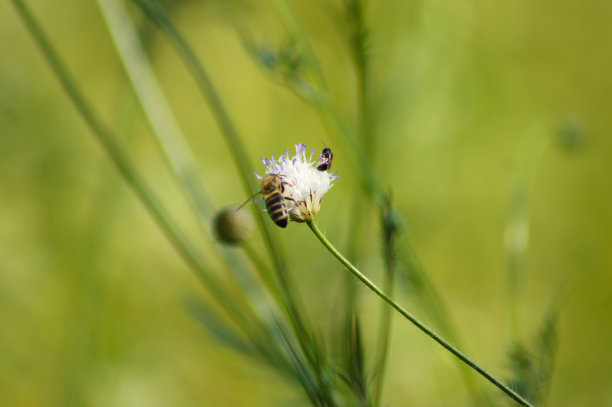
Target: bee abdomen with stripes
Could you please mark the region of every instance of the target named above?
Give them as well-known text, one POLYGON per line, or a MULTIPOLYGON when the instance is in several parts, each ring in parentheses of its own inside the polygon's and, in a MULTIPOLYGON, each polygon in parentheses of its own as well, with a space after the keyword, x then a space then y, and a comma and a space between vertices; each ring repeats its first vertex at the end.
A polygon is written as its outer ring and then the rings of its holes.
POLYGON ((268 174, 263 178, 261 186, 262 186, 262 192, 268 213, 270 217, 277 226, 284 228, 287 226, 289 219, 288 213, 284 196, 283 195, 283 186, 281 177, 275 174, 268 174))

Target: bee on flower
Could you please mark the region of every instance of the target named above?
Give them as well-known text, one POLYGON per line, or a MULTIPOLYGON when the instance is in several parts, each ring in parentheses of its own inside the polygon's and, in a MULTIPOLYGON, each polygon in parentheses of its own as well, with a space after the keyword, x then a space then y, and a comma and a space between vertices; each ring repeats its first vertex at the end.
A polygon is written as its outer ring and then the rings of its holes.
POLYGON ((300 143, 295 146, 296 153, 292 156, 287 150, 276 160, 273 155, 271 159, 261 158, 266 168, 264 175, 254 174, 262 183, 262 194, 266 204, 266 208, 272 220, 280 227, 286 227, 289 220, 300 222, 311 221, 320 209, 322 198, 333 185, 333 181, 338 178, 335 174, 327 171, 331 165, 331 150, 326 147, 317 160, 313 160, 314 149, 307 155, 306 150, 306 145, 300 143), (322 166, 322 162, 330 164, 322 166))

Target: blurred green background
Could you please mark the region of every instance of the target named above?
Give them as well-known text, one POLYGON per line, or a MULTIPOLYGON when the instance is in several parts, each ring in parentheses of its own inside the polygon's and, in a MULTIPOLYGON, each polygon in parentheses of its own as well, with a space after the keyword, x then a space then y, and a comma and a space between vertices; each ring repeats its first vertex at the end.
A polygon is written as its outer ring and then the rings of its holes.
MULTIPOLYGON (((518 333, 525 342, 534 337, 560 286, 571 281, 559 313, 558 352, 548 402, 550 406, 612 406, 612 114, 612 3, 607 1, 559 2, 550 0, 506 2, 427 0, 404 2, 387 0, 367 3, 376 148, 372 155, 383 185, 392 191, 395 203, 404 220, 404 242, 411 242, 460 332, 466 352, 502 379, 510 376, 507 352, 510 342, 507 258, 503 240, 517 182, 527 170, 529 237, 520 292, 518 333)), ((304 405, 302 392, 267 368, 220 345, 185 309, 185 299, 207 295, 119 176, 65 94, 9 2, 0 3, 0 406, 230 406, 304 405)), ((346 245, 352 192, 357 186, 356 174, 338 144, 308 105, 269 79, 247 54, 235 28, 247 29, 256 41, 280 47, 288 37, 278 15, 266 1, 235 4, 193 0, 169 3, 171 15, 209 69, 257 167, 260 156, 276 155, 300 142, 319 148, 322 140, 336 152, 334 166, 341 177, 324 201, 317 223, 342 251, 346 245)), ((197 237, 195 221, 164 161, 137 104, 95 1, 28 1, 88 100, 120 139, 133 161, 184 228, 197 237)), ((199 163, 199 172, 219 207, 246 200, 227 148, 212 115, 189 74, 165 38, 132 7, 158 76, 199 163)), ((384 405, 400 406, 469 406, 464 387, 449 356, 406 321, 395 318, 384 405)), ((293 223, 287 230, 275 229, 289 255, 290 267, 311 318, 323 329, 331 323, 345 272, 304 227, 293 223)), ((310 36, 346 122, 355 123, 355 75, 337 14, 341 2, 293 1, 310 36)), ((381 267, 377 216, 371 208, 358 266, 378 281, 381 267)), ((369 346, 375 339, 380 300, 361 289, 366 341, 369 346)), ((395 297, 418 315, 428 319, 401 284, 395 297)), ((483 382, 498 405, 512 405, 502 394, 483 382)), ((205 240, 196 240, 205 256, 211 251, 205 240)))

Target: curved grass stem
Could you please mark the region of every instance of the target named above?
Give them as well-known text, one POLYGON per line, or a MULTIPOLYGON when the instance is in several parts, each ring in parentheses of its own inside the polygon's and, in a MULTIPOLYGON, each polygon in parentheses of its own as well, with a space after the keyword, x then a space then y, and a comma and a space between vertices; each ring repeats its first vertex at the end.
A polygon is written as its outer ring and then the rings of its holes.
POLYGON ((237 303, 225 286, 208 268, 203 259, 169 214, 153 192, 133 166, 129 158, 117 142, 115 137, 96 115, 75 83, 44 32, 26 5, 22 0, 12 0, 14 7, 42 53, 64 90, 107 154, 123 179, 150 214, 160 229, 189 267, 208 289, 212 296, 238 325, 244 328, 245 333, 255 342, 259 341, 256 330, 251 322, 255 314, 245 315, 245 310, 238 307, 237 303))
MULTIPOLYGON (((247 196, 252 195, 258 188, 252 175, 254 171, 239 133, 214 84, 203 64, 202 64, 189 44, 173 23, 158 1, 132 0, 145 14, 154 23, 158 26, 167 37, 191 73, 199 89, 206 100, 211 111, 216 120, 236 165, 241 182, 247 196)), ((284 257, 281 252, 279 244, 273 237, 260 212, 254 209, 253 213, 262 235, 267 250, 272 260, 275 269, 281 280, 287 278, 285 275, 284 257)))
MULTIPOLYGON (((374 406, 380 406, 382 397, 383 388, 385 373, 389 355, 391 328, 391 310, 388 306, 381 310, 381 326, 379 334, 378 354, 376 364, 375 381, 373 394, 374 406)), ((394 285, 394 278, 392 269, 393 265, 386 258, 387 270, 385 284, 386 291, 392 294, 394 285)))
POLYGON ((333 255, 351 272, 372 291, 414 325, 460 360, 473 369, 521 405, 527 407, 533 407, 533 405, 470 358, 443 338, 422 322, 391 298, 370 280, 345 258, 328 240, 313 221, 308 221, 307 223, 310 229, 326 248, 333 255))
MULTIPOLYGON (((252 167, 239 133, 212 80, 205 68, 186 39, 181 33, 164 10, 158 0, 132 0, 166 35, 193 76, 219 126, 233 157, 245 190, 248 196, 259 189, 254 180, 252 167)), ((285 311, 303 351, 312 369, 317 373, 319 368, 317 358, 314 339, 306 324, 288 274, 280 247, 269 228, 260 211, 254 210, 254 215, 262 233, 264 242, 270 256, 279 282, 283 302, 282 306, 285 311)), ((323 388, 326 381, 322 377, 317 376, 319 382, 323 388)))
MULTIPOLYGON (((184 136, 163 92, 123 0, 97 0, 98 5, 134 93, 168 163, 197 213, 202 226, 209 225, 214 209, 211 198, 198 177, 194 158, 184 136)), ((210 235, 207 230, 205 234, 210 235)))

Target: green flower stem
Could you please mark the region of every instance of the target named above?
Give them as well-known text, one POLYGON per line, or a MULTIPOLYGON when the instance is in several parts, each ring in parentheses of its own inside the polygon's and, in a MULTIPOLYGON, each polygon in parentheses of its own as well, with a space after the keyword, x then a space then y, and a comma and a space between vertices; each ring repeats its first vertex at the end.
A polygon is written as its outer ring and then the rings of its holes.
POLYGON ((328 91, 325 76, 306 32, 293 8, 287 0, 274 0, 273 2, 289 32, 297 41, 312 72, 317 89, 311 89, 315 93, 309 101, 316 107, 324 124, 328 126, 330 131, 338 136, 339 141, 343 143, 348 156, 354 167, 359 174, 364 187, 381 209, 383 207, 384 199, 383 189, 378 183, 371 165, 369 157, 354 138, 344 122, 332 101, 328 91))
MULTIPOLYGON (((391 308, 385 307, 381 312, 381 327, 379 332, 378 351, 376 366, 376 374, 373 394, 374 406, 380 406, 385 373, 388 359, 391 328, 391 308)), ((394 286, 394 262, 391 252, 385 254, 385 265, 387 269, 385 275, 384 287, 386 291, 392 295, 394 286)))
POLYGON ((521 288, 524 277, 526 257, 529 243, 529 228, 530 224, 529 213, 531 198, 531 192, 534 185, 537 168, 551 140, 543 134, 536 133, 535 136, 531 135, 525 140, 516 166, 513 185, 511 192, 504 231, 504 245, 506 260, 506 266, 508 278, 508 295, 510 318, 510 338, 515 343, 519 343, 521 336, 518 305, 521 288))
MULTIPOLYGON (((370 61, 367 51, 368 30, 364 18, 364 3, 360 0, 354 0, 345 2, 345 14, 349 22, 349 31, 348 46, 351 52, 353 64, 356 74, 358 124, 359 142, 361 149, 368 152, 373 164, 376 144, 372 126, 370 80, 370 61)), ((392 309, 382 302, 374 376, 374 383, 372 395, 373 406, 380 406, 383 392, 383 388, 389 353, 392 322, 392 309)), ((355 259, 357 255, 361 236, 371 202, 370 197, 363 188, 354 188, 354 202, 350 225, 348 249, 351 259, 355 259)), ((384 238, 382 248, 385 271, 382 285, 385 292, 393 296, 395 268, 394 247, 394 233, 390 233, 386 228, 384 212, 381 212, 381 224, 384 238)), ((356 284, 351 275, 347 273, 346 277, 353 291, 356 284)))
MULTIPOLYGON (((209 225, 214 213, 213 201, 198 175, 195 159, 163 92, 126 7, 122 0, 96 0, 130 82, 133 92, 137 99, 167 162, 199 221, 200 228, 204 235, 213 241, 209 225)), ((257 295, 249 292, 248 274, 244 263, 233 250, 215 242, 214 247, 246 294, 250 296, 257 295)))
POLYGON ((245 328, 245 333, 255 342, 259 341, 255 333, 250 330, 253 324, 250 317, 246 317, 236 304, 229 292, 213 274, 209 272, 202 259, 168 214, 144 181, 132 166, 127 156, 117 143, 113 135, 99 120, 71 78, 67 70, 38 24, 27 7, 22 0, 11 0, 26 27, 30 32, 65 91, 108 155, 122 177, 148 211, 162 231, 186 263, 204 284, 215 299, 238 325, 245 328))
MULTIPOLYGON (((356 191, 356 195, 365 194, 371 196, 379 211, 383 214, 384 206, 384 193, 377 177, 374 176, 371 153, 374 147, 374 139, 369 118, 367 116, 368 111, 367 100, 369 91, 367 78, 369 74, 369 68, 362 52, 355 54, 360 99, 359 108, 362 122, 363 132, 360 143, 355 139, 339 114, 324 86, 317 90, 316 97, 307 100, 317 111, 322 121, 343 145, 349 158, 360 177, 363 188, 356 191)), ((275 4, 289 31, 302 44, 302 48, 316 75, 322 75, 322 71, 315 56, 307 34, 301 25, 292 7, 288 6, 285 0, 275 0, 275 4)), ((448 316, 440 305, 433 287, 423 270, 419 267, 412 267, 428 293, 420 297, 434 316, 438 325, 448 332, 452 331, 448 316)), ((468 374, 466 365, 462 365, 461 371, 475 400, 482 400, 487 405, 492 405, 485 392, 475 386, 472 376, 468 374)), ((349 246, 349 257, 354 258, 356 241, 363 223, 363 216, 353 216, 356 220, 351 223, 351 228, 349 246)), ((354 302, 354 287, 347 283, 347 305, 354 302)), ((412 248, 403 247, 403 252, 411 259, 416 257, 412 248)), ((354 206, 353 210, 355 214, 361 214, 361 208, 354 206)), ((317 84, 325 83, 324 78, 317 78, 317 84)), ((358 200, 360 207, 365 205, 363 198, 358 200)), ((300 91, 292 89, 300 97, 300 91)), ((364 40, 362 35, 358 40, 364 40)))
POLYGON ((436 333, 430 328, 415 317, 400 305, 392 299, 372 282, 345 258, 327 239, 313 221, 307 221, 309 227, 315 235, 328 250, 334 256, 363 283, 372 291, 380 297, 398 312, 416 326, 422 331, 463 362, 483 376, 501 390, 521 405, 527 407, 533 407, 533 405, 526 400, 463 353, 436 333))
POLYGON ((158 1, 133 0, 162 31, 168 38, 192 74, 201 92, 204 96, 224 136, 239 173, 242 184, 247 194, 251 194, 258 190, 253 175, 253 169, 248 155, 239 135, 236 127, 227 110, 208 73, 186 40, 176 27, 158 1))
MULTIPOLYGON (((238 169, 243 186, 248 196, 259 189, 254 180, 253 169, 239 134, 208 73, 188 43, 175 26, 158 1, 132 0, 143 10, 152 21, 156 23, 167 36, 189 69, 206 100, 226 140, 238 169)), ((268 224, 263 217, 261 211, 254 208, 253 212, 263 234, 265 245, 270 255, 282 289, 283 304, 301 347, 314 370, 317 366, 316 357, 313 352, 313 340, 306 327, 302 318, 303 313, 299 311, 297 302, 293 295, 293 291, 278 245, 272 236, 268 224)))
MULTIPOLYGON (((369 58, 366 53, 367 43, 366 45, 367 30, 363 16, 363 3, 359 0, 345 2, 345 13, 349 23, 349 30, 348 47, 351 52, 353 64, 356 74, 357 106, 359 139, 362 150, 370 152, 370 157, 374 156, 374 140, 371 122, 372 117, 370 110, 371 103, 369 58)), ((367 219, 366 210, 371 204, 369 196, 363 188, 354 188, 349 228, 347 250, 350 259, 356 262, 359 251, 359 247, 363 233, 363 227, 367 219)), ((356 297, 354 280, 347 273, 347 308, 352 310, 356 297)))
MULTIPOLYGON (((186 40, 175 26, 158 1, 132 0, 166 35, 188 68, 194 78, 196 83, 207 102, 221 130, 236 165, 246 196, 250 195, 259 190, 260 186, 256 185, 250 160, 237 129, 227 110, 208 73, 186 40)), ((278 244, 273 237, 260 211, 254 209, 253 214, 263 235, 265 245, 273 262, 274 267, 281 280, 286 280, 284 261, 278 244)))
POLYGON ((166 159, 179 181, 186 194, 195 208, 202 225, 208 225, 210 219, 213 215, 213 206, 208 194, 198 179, 195 161, 186 142, 182 132, 170 108, 137 34, 136 30, 125 5, 122 0, 97 0, 102 15, 110 33, 135 95, 157 139, 166 159))
POLYGON ((327 88, 326 80, 320 64, 317 59, 311 43, 293 7, 289 1, 285 0, 272 0, 273 4, 277 10, 291 34, 295 38, 300 38, 299 45, 302 49, 304 55, 308 58, 307 63, 312 68, 312 72, 317 85, 323 89, 327 88))
MULTIPOLYGON (((315 96, 307 100, 317 111, 322 121, 327 127, 331 133, 336 135, 338 141, 342 143, 349 159, 360 177, 363 189, 356 191, 371 196, 379 211, 383 214, 384 206, 384 191, 373 171, 372 155, 375 145, 370 120, 367 116, 368 112, 367 102, 369 90, 367 79, 369 75, 369 66, 362 49, 357 49, 367 37, 363 21, 357 21, 357 31, 353 38, 352 49, 358 76, 358 86, 361 97, 359 108, 363 123, 363 133, 358 142, 344 122, 337 109, 333 103, 325 85, 325 78, 308 36, 295 13, 294 9, 284 0, 275 0, 274 3, 291 35, 301 44, 301 48, 315 75, 315 82, 320 87, 316 91, 315 96)), ((428 309, 434 314, 436 322, 448 332, 452 331, 448 316, 436 300, 436 293, 425 273, 422 269, 418 268, 415 272, 424 284, 428 295, 420 296, 428 309)), ((475 384, 465 365, 462 365, 461 372, 476 402, 491 406, 492 404, 485 392, 475 384)), ((358 215, 357 220, 351 223, 352 231, 349 243, 349 255, 353 258, 355 242, 364 218, 358 215)), ((348 284, 347 304, 354 302, 354 287, 348 284)), ((417 257, 412 249, 404 247, 402 251, 412 258, 417 257)), ((302 98, 299 90, 292 88, 296 95, 302 98)), ((360 208, 354 207, 354 213, 360 213, 360 208)), ((359 20, 363 15, 354 15, 359 20)), ((358 200, 363 207, 363 199, 358 200)), ((363 5, 356 3, 357 7, 363 5)))
MULTIPOLYGON (((459 337, 439 296, 430 280, 414 254, 414 250, 410 247, 409 242, 405 241, 402 246, 399 257, 400 261, 408 271, 410 278, 414 280, 414 284, 417 288, 416 294, 423 307, 440 331, 450 340, 458 346, 460 345, 459 337)), ((481 385, 475 381, 474 377, 471 373, 469 367, 457 360, 460 374, 464 381, 474 400, 475 405, 493 407, 493 403, 481 385)))
POLYGON ((278 305, 282 306, 284 302, 283 299, 282 291, 277 280, 275 280, 270 272, 268 267, 265 263, 259 256, 254 248, 247 242, 243 242, 241 246, 250 260, 254 265, 261 279, 264 283, 267 289, 271 294, 278 305))

